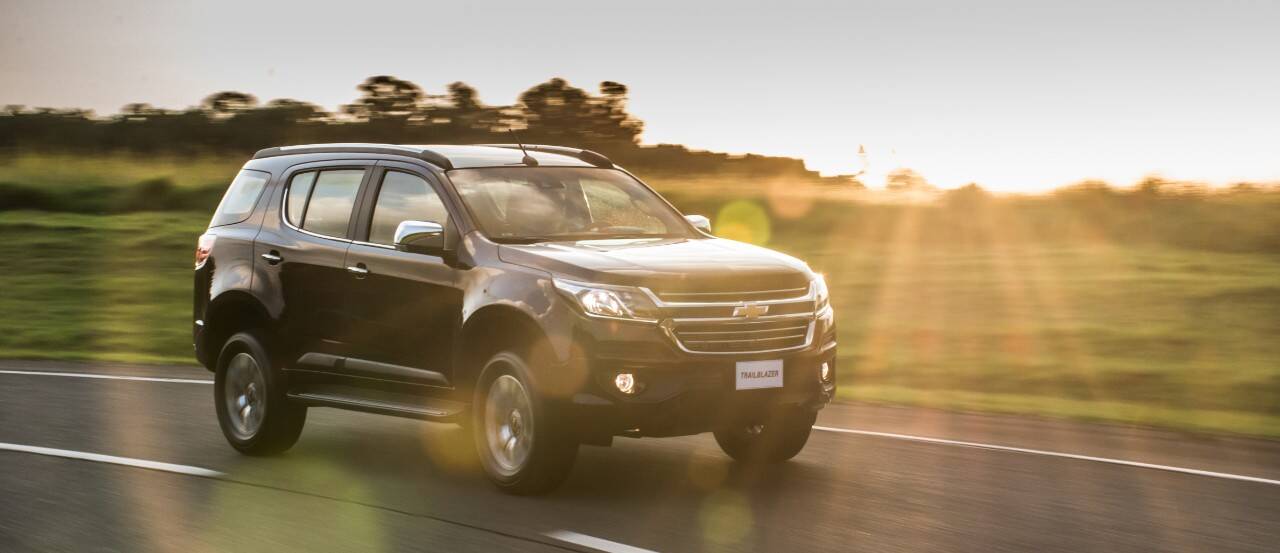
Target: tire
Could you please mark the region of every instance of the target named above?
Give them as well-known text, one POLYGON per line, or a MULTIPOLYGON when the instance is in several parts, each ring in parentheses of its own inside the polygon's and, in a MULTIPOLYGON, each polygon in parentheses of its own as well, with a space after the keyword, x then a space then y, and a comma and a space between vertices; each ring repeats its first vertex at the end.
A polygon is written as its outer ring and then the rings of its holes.
POLYGON ((750 462, 780 463, 793 458, 804 448, 816 419, 816 412, 798 407, 787 407, 772 412, 764 422, 753 421, 739 423, 719 429, 714 432, 715 439, 723 451, 737 461, 750 462))
POLYGON ((530 370, 526 362, 517 354, 503 351, 491 357, 482 370, 474 391, 471 426, 479 459, 486 476, 501 491, 516 495, 529 495, 545 493, 557 487, 567 478, 577 454, 578 444, 571 434, 563 429, 561 420, 531 385, 530 370))
POLYGON ((215 377, 215 403, 218 421, 224 436, 232 447, 246 455, 270 455, 288 450, 298 439, 306 420, 307 407, 288 401, 281 371, 272 362, 262 341, 253 332, 241 332, 230 337, 220 352, 215 377))

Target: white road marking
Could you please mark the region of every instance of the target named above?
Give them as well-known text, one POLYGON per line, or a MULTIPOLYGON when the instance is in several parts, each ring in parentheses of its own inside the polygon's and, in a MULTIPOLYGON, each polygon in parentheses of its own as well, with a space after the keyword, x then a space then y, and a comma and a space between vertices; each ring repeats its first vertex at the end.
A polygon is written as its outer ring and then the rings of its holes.
POLYGON ((103 379, 156 382, 161 382, 195 384, 213 384, 214 380, 198 379, 168 378, 154 377, 112 375, 85 373, 63 372, 35 371, 5 370, 0 370, 0 374, 26 375, 39 376, 54 376, 80 378, 103 379))
POLYGON ((651 550, 636 547, 566 530, 557 530, 544 534, 549 537, 589 548, 612 553, 657 553, 651 550))
POLYGON ((121 465, 196 476, 216 478, 224 476, 223 473, 199 467, 99 454, 76 451, 6 443, 0 443, 0 450, 20 452, 42 455, 121 465))
POLYGON ((1257 477, 1218 472, 1110 458, 1098 457, 1051 451, 997 445, 891 433, 820 426, 815 425, 813 429, 830 432, 863 435, 936 444, 1021 453, 1088 461, 1203 476, 1273 485, 1280 485, 1280 480, 1275 480, 1257 477))

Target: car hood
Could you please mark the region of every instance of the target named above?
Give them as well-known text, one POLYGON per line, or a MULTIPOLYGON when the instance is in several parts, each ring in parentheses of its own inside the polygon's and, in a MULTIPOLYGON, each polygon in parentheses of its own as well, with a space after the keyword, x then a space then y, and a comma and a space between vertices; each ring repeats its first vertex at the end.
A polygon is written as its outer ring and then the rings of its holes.
POLYGON ((639 285, 668 290, 759 290, 807 286, 812 274, 805 263, 793 257, 753 245, 719 238, 699 239, 625 239, 538 243, 529 245, 500 245, 499 256, 503 261, 543 270, 567 279, 608 284, 639 285))

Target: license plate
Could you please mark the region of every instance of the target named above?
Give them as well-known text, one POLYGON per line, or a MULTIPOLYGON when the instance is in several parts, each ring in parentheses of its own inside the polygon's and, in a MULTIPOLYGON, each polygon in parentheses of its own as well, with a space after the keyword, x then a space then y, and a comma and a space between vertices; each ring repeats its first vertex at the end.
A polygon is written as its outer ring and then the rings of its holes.
POLYGON ((772 388, 778 388, 783 387, 783 360, 764 360, 762 361, 741 361, 736 363, 736 390, 772 388))

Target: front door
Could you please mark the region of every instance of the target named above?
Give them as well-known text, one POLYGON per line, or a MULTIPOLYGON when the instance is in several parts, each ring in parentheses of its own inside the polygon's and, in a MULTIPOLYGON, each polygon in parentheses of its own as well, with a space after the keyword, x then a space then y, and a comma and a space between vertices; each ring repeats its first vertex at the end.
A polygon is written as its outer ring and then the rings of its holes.
POLYGON ((356 231, 356 240, 347 252, 347 265, 360 271, 350 274, 347 289, 347 307, 353 319, 349 334, 352 340, 352 353, 344 369, 353 376, 410 382, 436 386, 448 386, 453 338, 459 326, 462 296, 455 269, 440 256, 399 251, 394 247, 394 233, 400 223, 407 220, 434 222, 446 227, 450 224, 449 214, 431 177, 406 165, 387 163, 377 169, 366 202, 369 206, 356 231))

